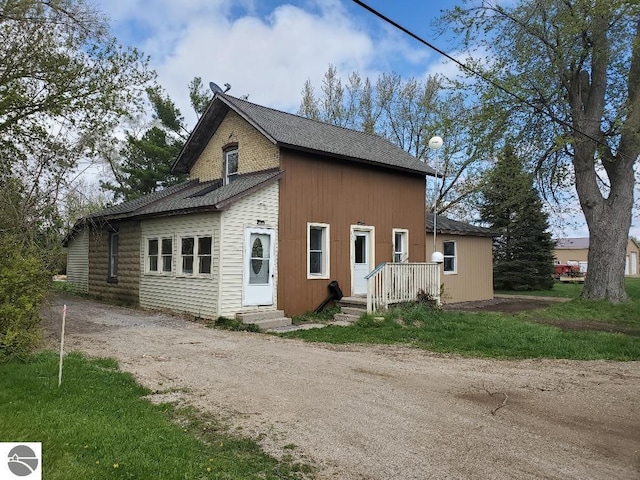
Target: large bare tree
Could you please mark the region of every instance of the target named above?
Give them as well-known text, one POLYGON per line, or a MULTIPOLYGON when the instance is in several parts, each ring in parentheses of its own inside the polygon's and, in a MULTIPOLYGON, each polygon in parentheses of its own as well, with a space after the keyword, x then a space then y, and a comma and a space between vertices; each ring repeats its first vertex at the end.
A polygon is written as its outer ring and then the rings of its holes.
POLYGON ((589 269, 582 297, 620 302, 627 299, 624 283, 625 256, 632 213, 635 180, 634 169, 640 154, 640 4, 635 0, 522 0, 514 4, 483 0, 470 2, 449 12, 443 19, 456 27, 463 40, 461 48, 471 52, 483 52, 468 63, 486 78, 474 84, 484 117, 480 138, 486 147, 500 147, 506 139, 515 142, 520 153, 527 153, 550 188, 563 182, 574 184, 590 232, 589 269))

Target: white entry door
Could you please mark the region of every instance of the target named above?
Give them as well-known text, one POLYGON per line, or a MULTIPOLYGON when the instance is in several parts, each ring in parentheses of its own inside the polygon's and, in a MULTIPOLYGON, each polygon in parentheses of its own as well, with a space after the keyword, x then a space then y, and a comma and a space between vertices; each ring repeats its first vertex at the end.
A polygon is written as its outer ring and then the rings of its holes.
POLYGON ((352 295, 362 295, 367 293, 367 282, 365 278, 372 270, 373 262, 373 232, 370 230, 361 230, 353 229, 351 254, 352 263, 352 295))
POLYGON ((631 252, 631 269, 630 274, 634 276, 638 274, 638 260, 637 253, 635 252, 631 252))
POLYGON ((275 231, 272 229, 246 228, 245 235, 244 274, 243 291, 243 305, 273 305, 274 301, 274 273, 275 231))

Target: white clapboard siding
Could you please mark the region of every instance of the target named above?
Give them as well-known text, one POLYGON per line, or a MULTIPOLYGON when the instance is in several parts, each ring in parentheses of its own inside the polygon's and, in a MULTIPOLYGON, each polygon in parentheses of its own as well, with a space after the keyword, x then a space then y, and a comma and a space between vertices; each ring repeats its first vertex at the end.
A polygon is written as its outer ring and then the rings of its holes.
POLYGON ((73 285, 80 290, 85 292, 88 291, 88 286, 89 264, 88 260, 89 244, 89 236, 86 229, 82 229, 68 242, 67 257, 67 282, 73 285))
POLYGON ((237 313, 258 310, 276 310, 278 275, 278 210, 279 186, 277 182, 236 202, 227 210, 222 213, 222 280, 220 288, 219 316, 233 316, 237 313), (243 306, 242 302, 245 231, 247 227, 270 228, 275 230, 274 289, 274 306, 243 306))
POLYGON ((142 221, 142 230, 140 252, 141 279, 140 284, 140 305, 145 308, 166 309, 178 312, 184 312, 198 317, 212 319, 218 316, 217 309, 218 279, 219 275, 218 250, 220 245, 219 228, 220 213, 216 212, 184 215, 142 221), (178 272, 178 258, 179 250, 178 239, 182 236, 212 235, 212 274, 206 277, 198 276, 180 276, 178 272), (145 262, 146 238, 151 237, 166 237, 170 235, 173 239, 173 262, 171 274, 164 274, 146 273, 145 262))

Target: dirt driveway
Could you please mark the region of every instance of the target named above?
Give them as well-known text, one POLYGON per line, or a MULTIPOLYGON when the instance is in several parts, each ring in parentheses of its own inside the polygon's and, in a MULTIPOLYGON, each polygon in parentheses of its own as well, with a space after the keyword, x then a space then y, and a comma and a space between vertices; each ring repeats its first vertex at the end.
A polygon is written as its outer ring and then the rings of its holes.
POLYGON ((633 479, 640 478, 640 362, 618 363, 538 360, 512 361, 466 359, 395 346, 334 346, 282 339, 268 335, 215 330, 171 316, 126 309, 79 299, 57 299, 44 320, 57 330, 62 301, 68 304, 66 346, 92 355, 114 357, 143 384, 157 391, 178 390, 162 398, 179 399, 223 417, 233 429, 260 440, 266 451, 277 455, 292 452, 317 465, 319 479, 633 479))

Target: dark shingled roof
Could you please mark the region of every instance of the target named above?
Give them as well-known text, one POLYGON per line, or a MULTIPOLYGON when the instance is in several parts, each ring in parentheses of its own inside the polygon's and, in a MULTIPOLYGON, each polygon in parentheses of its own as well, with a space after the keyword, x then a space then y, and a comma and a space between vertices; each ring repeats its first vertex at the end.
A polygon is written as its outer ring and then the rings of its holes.
POLYGON ((562 238, 557 240, 555 248, 558 249, 589 249, 589 237, 578 237, 576 238, 562 238))
POLYGON ((423 175, 435 175, 435 171, 424 163, 382 137, 321 122, 258 105, 244 100, 218 93, 214 97, 173 165, 174 172, 187 173, 198 157, 230 109, 234 110, 277 146, 285 148, 331 156, 357 162, 372 164, 423 175))
POLYGON ((110 220, 149 216, 160 216, 171 215, 195 211, 211 211, 222 210, 238 199, 279 179, 283 172, 276 170, 268 170, 250 174, 240 175, 228 185, 221 186, 219 180, 204 182, 193 180, 169 187, 161 191, 150 194, 143 197, 120 204, 92 214, 83 220, 110 220))
MULTIPOLYGON (((487 228, 472 225, 468 223, 453 220, 441 215, 437 215, 436 222, 436 233, 442 234, 459 235, 492 237, 496 235, 493 232, 487 228)), ((426 231, 432 233, 433 233, 433 212, 427 212, 426 219, 426 231)))

